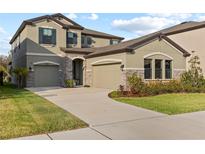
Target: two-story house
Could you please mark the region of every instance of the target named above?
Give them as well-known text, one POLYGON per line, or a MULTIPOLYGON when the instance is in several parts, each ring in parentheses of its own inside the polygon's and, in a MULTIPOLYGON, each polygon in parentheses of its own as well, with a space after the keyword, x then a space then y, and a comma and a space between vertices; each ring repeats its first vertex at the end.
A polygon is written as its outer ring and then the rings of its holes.
MULTIPOLYGON (((43 16, 23 21, 21 25, 10 41, 12 54, 12 68, 21 67, 25 67, 29 69, 29 74, 27 78, 26 85, 28 87, 58 86, 64 86, 64 81, 67 79, 74 79, 77 85, 82 85, 85 79, 83 78, 84 74, 85 64, 84 60, 85 60, 84 56, 88 54, 93 52, 92 48, 107 46, 111 44, 118 44, 124 38, 89 29, 87 29, 61 14, 59 12, 58 14, 48 15, 43 16)), ((17 83, 14 75, 13 77, 13 83, 17 83)))
MULTIPOLYGON (((27 87, 58 86, 64 86, 65 79, 72 79, 76 81, 77 85, 89 85, 93 87, 115 89, 122 85, 128 88, 127 79, 131 74, 136 73, 140 76, 147 82, 155 80, 160 80, 165 81, 179 78, 182 73, 189 68, 188 61, 193 50, 200 58, 201 66, 205 74, 205 41, 205 22, 185 22, 132 40, 121 42, 124 38, 116 36, 88 29, 85 28, 61 14, 55 14, 53 15, 47 15, 24 21, 13 37, 10 42, 12 46, 12 67, 27 67, 29 70, 29 75, 26 83, 27 87)), ((13 82, 16 82, 13 76, 13 82)))

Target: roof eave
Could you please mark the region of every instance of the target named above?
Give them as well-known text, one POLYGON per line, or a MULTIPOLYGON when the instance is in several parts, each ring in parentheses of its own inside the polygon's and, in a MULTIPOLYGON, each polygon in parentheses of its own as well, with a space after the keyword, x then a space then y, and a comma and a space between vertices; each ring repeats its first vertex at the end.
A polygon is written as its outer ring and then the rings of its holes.
POLYGON ((87 58, 92 58, 96 57, 109 55, 114 54, 122 53, 127 52, 133 52, 133 49, 128 47, 125 48, 113 50, 109 51, 111 52, 98 53, 91 55, 93 54, 89 54, 83 57, 87 58))
POLYGON ((50 15, 53 17, 61 17, 69 22, 70 22, 76 26, 82 28, 82 29, 85 28, 72 20, 68 18, 62 14, 61 13, 57 13, 57 14, 50 15))
POLYGON ((182 52, 183 56, 186 57, 190 56, 191 54, 183 48, 178 44, 165 35, 162 35, 161 38, 162 38, 172 45, 177 49, 182 52))
MULTIPOLYGON (((90 51, 84 51, 80 50, 78 51, 77 52, 75 47, 74 49, 73 47, 74 50, 73 51, 72 48, 67 48, 61 47, 60 46, 60 50, 64 52, 65 53, 76 53, 89 54, 94 52, 90 51)), ((81 48, 80 47, 80 49, 81 49, 81 48)))
POLYGON ((172 32, 166 32, 163 34, 167 35, 165 36, 172 35, 185 32, 197 29, 204 28, 205 26, 205 24, 201 24, 203 25, 194 26, 189 28, 187 28, 180 30, 176 30, 172 32))
POLYGON ((29 21, 23 21, 22 23, 12 38, 9 43, 10 44, 12 44, 16 38, 19 34, 20 33, 22 32, 26 25, 33 25, 33 23, 29 21))
POLYGON ((115 39, 125 40, 124 39, 123 37, 113 36, 105 36, 101 35, 93 34, 82 32, 82 34, 86 35, 95 36, 101 38, 115 39))

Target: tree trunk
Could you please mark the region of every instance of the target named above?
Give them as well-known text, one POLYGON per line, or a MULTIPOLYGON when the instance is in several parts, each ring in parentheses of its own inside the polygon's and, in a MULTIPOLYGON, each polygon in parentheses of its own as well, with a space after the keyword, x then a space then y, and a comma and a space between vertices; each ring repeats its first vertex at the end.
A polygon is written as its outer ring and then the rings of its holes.
POLYGON ((0 86, 3 86, 3 72, 0 72, 0 86))
POLYGON ((21 76, 21 88, 25 87, 24 86, 24 78, 25 77, 21 76))
POLYGON ((18 88, 21 88, 21 76, 19 76, 18 79, 18 88))

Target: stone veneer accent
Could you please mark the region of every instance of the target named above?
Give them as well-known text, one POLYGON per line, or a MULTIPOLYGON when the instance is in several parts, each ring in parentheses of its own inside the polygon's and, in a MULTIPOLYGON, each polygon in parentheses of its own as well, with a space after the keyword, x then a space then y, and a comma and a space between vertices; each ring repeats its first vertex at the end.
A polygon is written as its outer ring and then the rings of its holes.
POLYGON ((72 62, 72 59, 68 57, 65 57, 65 61, 64 72, 64 78, 65 80, 69 80, 73 78, 72 62))
POLYGON ((32 70, 30 71, 29 72, 27 77, 26 86, 27 87, 33 87, 34 85, 34 71, 32 70))
MULTIPOLYGON (((128 90, 129 89, 128 80, 127 82, 128 77, 132 75, 134 73, 135 73, 140 77, 143 79, 144 79, 144 70, 136 70, 138 69, 134 70, 135 69, 131 70, 123 70, 122 75, 122 85, 126 87, 124 88, 128 90)), ((173 73, 173 78, 175 79, 179 79, 181 75, 184 71, 185 70, 174 70, 173 73)), ((161 80, 164 81, 168 81, 166 80, 161 80)), ((155 80, 151 80, 149 81, 153 81, 155 80)))
POLYGON ((181 75, 181 74, 185 72, 185 70, 175 70, 174 68, 173 75, 174 80, 175 79, 179 79, 181 75))
POLYGON ((93 86, 92 85, 92 71, 91 70, 87 71, 85 69, 85 85, 93 86))
POLYGON ((135 69, 137 70, 133 69, 131 70, 123 70, 122 75, 122 85, 125 86, 126 91, 127 90, 129 89, 128 80, 127 82, 128 77, 135 73, 139 76, 139 77, 144 78, 144 70, 139 70, 135 69))

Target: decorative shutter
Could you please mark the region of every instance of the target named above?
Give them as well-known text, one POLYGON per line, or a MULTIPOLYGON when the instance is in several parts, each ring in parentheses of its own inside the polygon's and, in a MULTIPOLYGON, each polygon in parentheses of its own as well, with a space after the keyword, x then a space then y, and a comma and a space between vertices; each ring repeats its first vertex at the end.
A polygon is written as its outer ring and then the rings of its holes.
POLYGON ((73 33, 73 37, 74 41, 73 44, 77 44, 77 33, 73 33))
POLYGON ((56 45, 56 29, 52 29, 52 44, 56 45))
POLYGON ((43 28, 39 28, 39 44, 43 44, 43 28))

